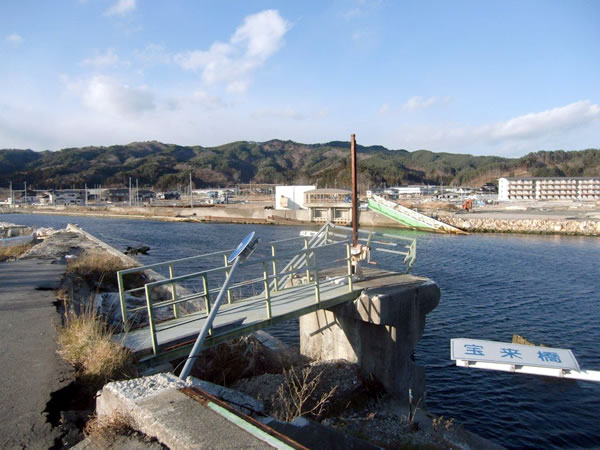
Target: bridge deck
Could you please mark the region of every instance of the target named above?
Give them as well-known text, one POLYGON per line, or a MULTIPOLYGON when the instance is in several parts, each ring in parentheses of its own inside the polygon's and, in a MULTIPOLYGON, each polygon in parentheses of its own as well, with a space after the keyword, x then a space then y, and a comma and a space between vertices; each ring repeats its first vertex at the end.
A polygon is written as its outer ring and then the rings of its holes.
MULTIPOLYGON (((257 296, 231 304, 222 305, 213 323, 213 334, 206 339, 204 347, 207 348, 225 340, 244 335, 259 329, 324 308, 356 298, 360 291, 355 287, 354 291, 350 292, 347 284, 335 284, 330 281, 321 281, 319 285, 320 289, 320 303, 316 303, 314 283, 300 285, 277 292, 271 292, 271 301, 272 319, 267 319, 266 301, 264 295, 257 296)), ((160 322, 155 326, 159 353, 168 352, 181 347, 188 347, 198 335, 207 317, 203 311, 175 319, 160 322)), ((151 335, 149 327, 131 330, 128 334, 116 336, 117 339, 122 339, 124 345, 130 349, 139 357, 149 354, 153 357, 151 335)))

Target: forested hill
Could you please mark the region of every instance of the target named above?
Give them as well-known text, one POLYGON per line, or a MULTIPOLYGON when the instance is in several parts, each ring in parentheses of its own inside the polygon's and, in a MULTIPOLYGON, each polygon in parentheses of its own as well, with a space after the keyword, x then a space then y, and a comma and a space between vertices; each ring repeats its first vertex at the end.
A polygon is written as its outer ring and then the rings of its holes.
MULTIPOLYGON (((0 150, 0 187, 7 187, 10 180, 15 185, 26 182, 35 189, 76 187, 101 185, 106 187, 127 185, 129 177, 138 180, 140 186, 153 186, 162 190, 188 183, 191 172, 195 187, 223 186, 241 183, 271 183, 306 184, 318 182, 320 186, 350 186, 349 142, 336 141, 323 144, 303 144, 290 141, 272 140, 263 143, 242 141, 216 147, 182 146, 151 141, 104 147, 69 148, 58 151, 0 150)), ((520 158, 507 158, 446 153, 436 153, 425 150, 410 152, 403 150, 389 150, 381 146, 357 146, 358 156, 359 183, 364 187, 371 186, 411 184, 480 185, 495 180, 501 176, 600 176, 600 149, 576 151, 539 151, 520 158)))

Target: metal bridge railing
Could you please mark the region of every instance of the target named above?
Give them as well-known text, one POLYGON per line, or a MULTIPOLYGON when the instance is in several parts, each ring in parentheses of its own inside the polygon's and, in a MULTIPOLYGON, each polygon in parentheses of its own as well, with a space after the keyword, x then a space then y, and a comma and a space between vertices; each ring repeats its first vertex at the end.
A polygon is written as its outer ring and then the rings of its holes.
MULTIPOLYGON (((233 249, 138 267, 117 272, 123 322, 127 324, 129 314, 146 310, 154 355, 158 353, 157 326, 163 330, 204 319, 211 311, 211 297, 220 290, 220 285, 212 288, 208 284, 215 286, 214 277, 228 275, 231 268, 227 262, 227 256, 233 249), (138 273, 165 266, 169 271, 169 278, 145 283, 144 286, 125 289, 125 275, 138 273), (209 269, 175 276, 174 266, 182 264, 196 262, 202 258, 225 256, 223 265, 209 269), (199 301, 204 303, 204 311, 191 314, 186 317, 178 307, 184 302, 199 301), (132 308, 127 307, 126 294, 141 293, 145 295, 145 305, 132 308), (199 291, 182 294, 177 288, 183 281, 196 280, 202 287, 199 291), (171 319, 179 319, 172 322, 157 320, 155 312, 169 308, 173 309, 171 319), (158 292, 164 297, 165 290, 171 298, 161 299, 158 292)), ((349 291, 353 290, 352 267, 351 237, 352 229, 327 223, 311 237, 300 236, 266 243, 270 248, 270 256, 259 259, 249 258, 242 267, 259 266, 263 270, 255 270, 253 274, 242 280, 231 284, 226 291, 228 304, 242 302, 250 298, 264 297, 265 319, 271 319, 271 297, 277 293, 293 287, 299 277, 302 284, 310 283, 314 284, 314 296, 316 304, 320 302, 320 292, 323 281, 318 274, 326 268, 346 268, 340 278, 346 278, 349 291), (303 248, 290 251, 283 247, 300 242, 303 248), (247 293, 234 301, 232 293, 236 289, 247 293), (251 287, 255 287, 251 294, 251 287)), ((416 243, 413 239, 370 231, 359 230, 359 241, 372 250, 404 256, 402 263, 406 265, 406 273, 411 269, 416 257, 416 243)))
MULTIPOLYGON (((301 274, 301 285, 313 284, 315 303, 320 303, 320 291, 323 281, 319 276, 320 265, 318 255, 321 251, 338 247, 346 249, 346 274, 342 276, 348 279, 348 291, 353 291, 350 246, 350 239, 323 245, 316 248, 308 248, 293 252, 283 253, 279 256, 247 261, 243 266, 262 266, 262 276, 241 281, 230 285, 228 290, 259 284, 263 290, 261 294, 250 295, 245 298, 239 299, 234 303, 238 304, 249 298, 264 297, 265 315, 265 320, 272 319, 271 297, 276 293, 295 288, 294 283, 290 282, 286 285, 281 283, 282 277, 287 276, 301 274), (306 263, 302 266, 288 270, 277 272, 276 267, 278 261, 300 255, 305 256, 306 263), (274 281, 274 285, 272 287, 270 281, 274 281)), ((187 301, 201 299, 205 301, 205 309, 204 314, 192 314, 187 319, 183 317, 172 323, 165 322, 160 328, 161 331, 204 319, 211 312, 211 294, 216 292, 220 289, 209 289, 208 282, 208 275, 227 271, 230 267, 224 266, 168 279, 147 283, 144 287, 146 298, 146 308, 148 312, 148 321, 154 354, 158 354, 157 329, 158 324, 155 318, 155 311, 162 308, 168 308, 187 301), (185 297, 174 298, 164 301, 155 301, 155 289, 164 286, 172 286, 177 283, 192 278, 202 278, 204 290, 185 297)))

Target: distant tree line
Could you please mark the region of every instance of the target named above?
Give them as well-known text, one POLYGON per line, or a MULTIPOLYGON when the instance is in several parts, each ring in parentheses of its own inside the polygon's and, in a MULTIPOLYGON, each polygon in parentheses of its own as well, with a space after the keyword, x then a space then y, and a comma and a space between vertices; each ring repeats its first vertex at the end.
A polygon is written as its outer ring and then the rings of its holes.
MULTIPOLYGON (((263 143, 242 141, 229 143, 218 147, 181 146, 153 141, 103 147, 69 148, 54 152, 10 149, 0 150, 0 186, 6 187, 11 181, 15 187, 25 182, 33 188, 42 189, 80 187, 86 184, 90 187, 101 185, 106 187, 127 186, 130 177, 138 182, 140 186, 151 186, 164 190, 188 184, 190 173, 195 187, 229 186, 241 183, 267 183, 298 184, 317 183, 321 187, 350 187, 349 142, 336 141, 323 144, 303 144, 290 141, 272 140, 263 143)), ((410 184, 479 185, 494 181, 501 176, 600 176, 600 149, 576 151, 538 151, 519 158, 505 158, 494 156, 475 156, 466 154, 438 153, 425 150, 410 152, 403 150, 389 150, 381 146, 357 146, 359 179, 361 188, 410 184)))

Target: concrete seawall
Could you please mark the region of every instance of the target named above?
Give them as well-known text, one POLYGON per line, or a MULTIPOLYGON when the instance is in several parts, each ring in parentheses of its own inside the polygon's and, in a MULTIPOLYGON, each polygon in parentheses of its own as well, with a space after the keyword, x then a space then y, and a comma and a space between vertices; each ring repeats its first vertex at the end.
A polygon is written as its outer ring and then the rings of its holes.
POLYGON ((472 217, 464 218, 459 215, 449 216, 441 216, 440 219, 449 224, 469 232, 489 232, 512 233, 551 234, 579 235, 590 236, 600 236, 600 220, 580 220, 541 218, 496 218, 484 217, 480 218, 472 217))
MULTIPOLYGON (((318 226, 319 223, 310 222, 308 210, 275 210, 253 205, 230 205, 208 208, 197 207, 193 208, 169 207, 58 207, 20 208, 20 213, 72 215, 107 217, 123 217, 137 219, 173 221, 189 221, 227 223, 242 223, 292 225, 300 224, 318 226)), ((600 236, 600 214, 590 218, 576 212, 571 213, 580 217, 571 217, 570 213, 561 216, 552 213, 544 214, 525 214, 507 211, 502 213, 483 211, 479 211, 468 214, 457 214, 445 212, 436 212, 437 219, 468 232, 520 233, 539 234, 554 234, 600 236)), ((372 211, 359 211, 359 226, 364 227, 405 228, 393 220, 372 211)))

